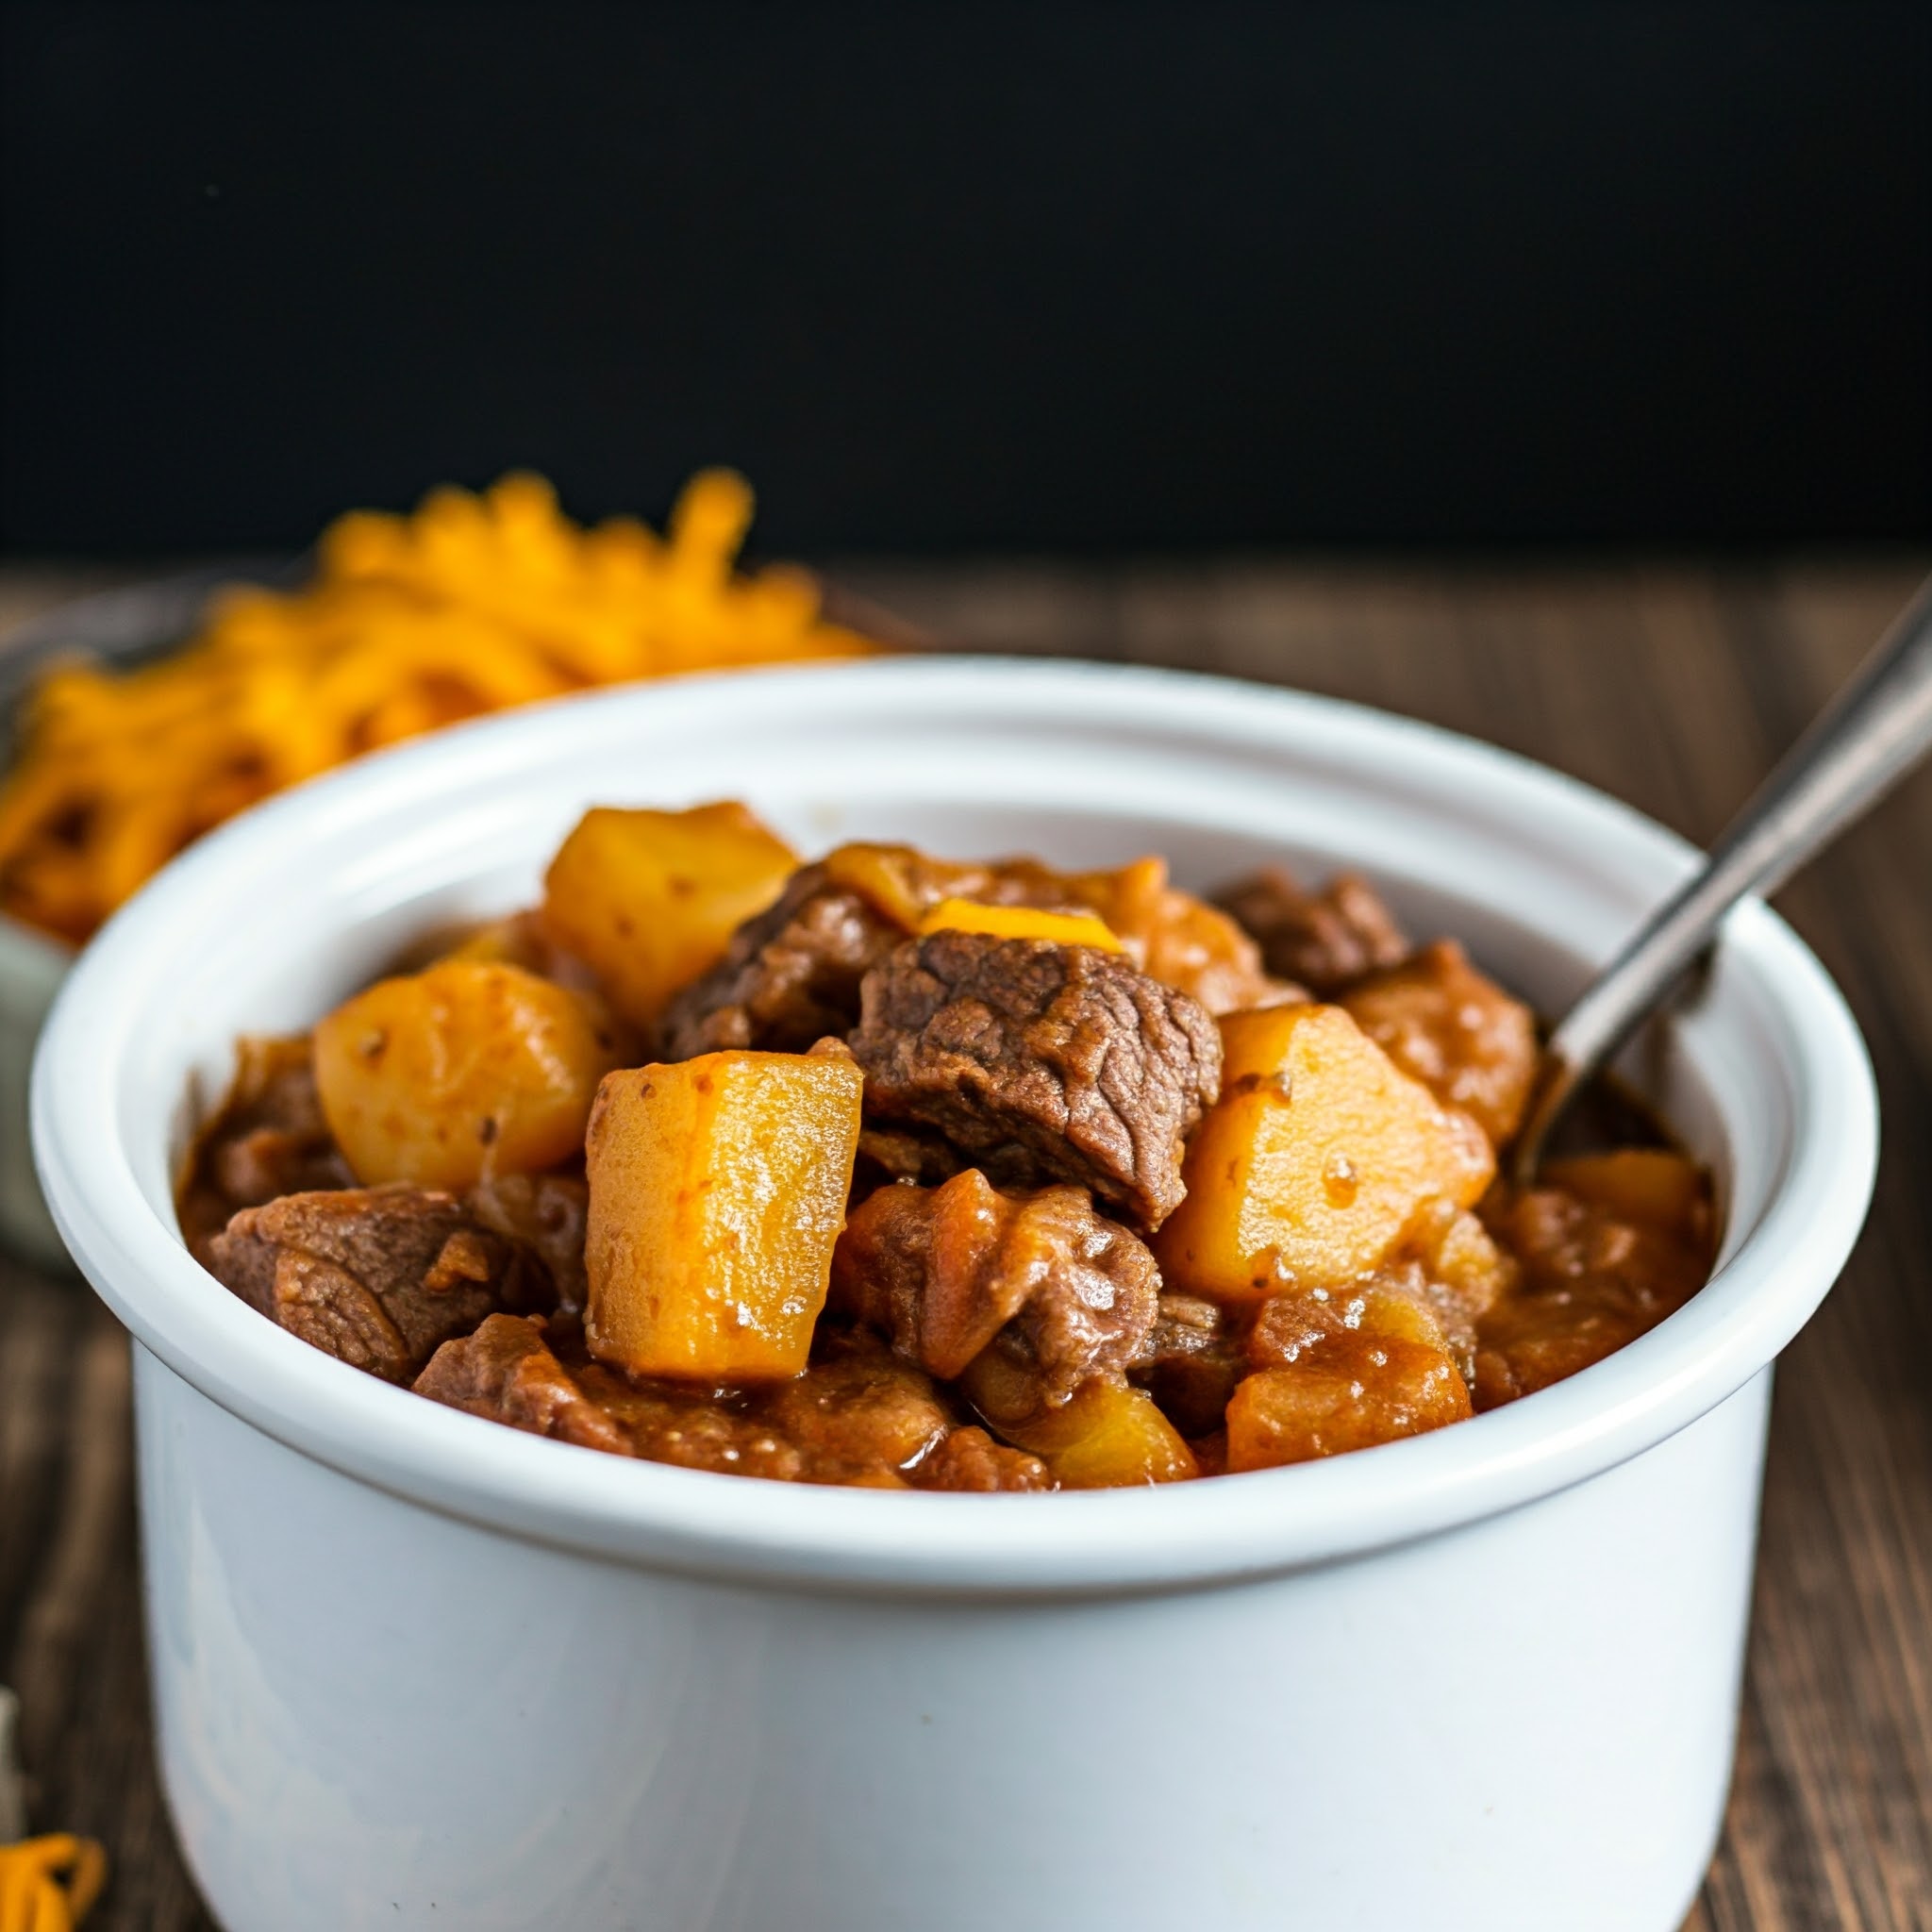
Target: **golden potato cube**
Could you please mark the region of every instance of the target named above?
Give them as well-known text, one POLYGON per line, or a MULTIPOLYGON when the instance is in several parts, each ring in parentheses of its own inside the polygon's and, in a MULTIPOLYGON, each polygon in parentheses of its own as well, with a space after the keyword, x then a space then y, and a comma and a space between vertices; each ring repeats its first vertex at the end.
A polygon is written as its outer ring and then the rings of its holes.
POLYGON ((599 808, 588 812, 565 840, 547 871, 541 919, 552 941, 591 967, 619 1015, 639 1027, 652 1024, 670 996, 719 959, 739 924, 770 907, 799 862, 793 852, 741 804, 722 802, 680 811, 599 808))
POLYGON ((1256 1372, 1239 1382, 1226 1409, 1227 1470, 1236 1473, 1308 1460, 1401 1439, 1466 1419, 1474 1412, 1467 1385, 1448 1351, 1425 1341, 1348 1331, 1324 1338, 1291 1363, 1256 1372))
POLYGON ((1153 1242, 1168 1286, 1240 1307, 1287 1288, 1342 1287, 1386 1259, 1425 1205, 1440 1199, 1464 1208, 1481 1195, 1494 1173, 1494 1153, 1478 1126, 1400 1071, 1338 1007, 1301 1005, 1229 1013, 1220 1020, 1224 1053, 1222 1096, 1191 1138, 1183 1173, 1188 1194, 1153 1242))
POLYGON ((1681 1154, 1663 1148, 1628 1148, 1545 1162, 1540 1179, 1542 1185, 1558 1188, 1624 1220, 1689 1240, 1707 1240, 1711 1212, 1709 1186, 1704 1170, 1681 1154))
POLYGON ((1021 1430, 1012 1440, 1041 1458, 1063 1488, 1081 1489, 1133 1487, 1187 1479, 1197 1474, 1195 1460, 1185 1441, 1149 1395, 1137 1389, 1098 1379, 1088 1382, 1063 1406, 1021 1430))
POLYGON ((506 962, 446 960, 421 973, 387 979, 350 999, 317 1024, 313 1038, 313 1065, 323 1116, 358 1179, 368 1185, 399 1180, 461 1191, 488 1174, 535 1172, 555 1165, 579 1151, 598 1080, 616 1063, 612 1040, 592 1007, 569 990, 506 962))
POLYGON ((814 1324, 826 1298, 833 1249, 843 1222, 858 1142, 863 1077, 849 1058, 732 1051, 609 1074, 599 1089, 588 1133, 587 1336, 592 1354, 624 1373, 724 1383, 788 1377, 805 1369, 814 1324))
POLYGON ((961 1374, 960 1385, 990 1428, 1004 1440, 1041 1458, 1061 1487, 1072 1489, 1130 1487, 1185 1479, 1199 1473, 1188 1444, 1147 1393, 1104 1377, 1090 1379, 1058 1407, 1044 1407, 1039 1402, 1037 1377, 994 1346, 982 1351, 961 1374))

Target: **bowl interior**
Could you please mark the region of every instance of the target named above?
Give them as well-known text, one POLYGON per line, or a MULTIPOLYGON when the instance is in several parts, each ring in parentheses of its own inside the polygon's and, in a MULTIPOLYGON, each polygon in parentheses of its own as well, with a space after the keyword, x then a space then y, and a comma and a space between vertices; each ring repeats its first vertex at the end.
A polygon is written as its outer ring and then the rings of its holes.
MULTIPOLYGON (((215 961, 207 996, 188 999, 178 1045, 187 1062, 166 1147, 177 1165, 201 1111, 230 1077, 236 1032, 303 1030, 430 929, 528 907, 541 896, 543 868, 578 814, 591 804, 680 807, 724 796, 742 799, 807 858, 848 839, 904 842, 958 859, 1026 853, 1071 870, 1116 865, 1152 851, 1169 858, 1175 883, 1205 893, 1271 862, 1314 882, 1343 867, 1366 871, 1414 938, 1457 937, 1477 961, 1547 1015, 1560 1010, 1587 981, 1597 957, 1584 932, 1552 932, 1501 886, 1492 853, 1458 848, 1457 824, 1436 810, 1374 817, 1285 773, 1267 802, 1197 793, 1154 800, 1152 767, 1007 774, 993 797, 963 779, 967 766, 936 759, 917 772, 855 772, 834 745, 813 756, 780 724, 775 741, 758 729, 697 759, 601 772, 585 759, 558 773, 507 823, 475 805, 413 847, 393 841, 333 884, 353 890, 350 903, 305 897, 301 941, 282 909, 248 927, 246 942, 215 961), (1066 796, 1091 779, 1098 796, 1066 796)), ((1779 1134, 1788 1128, 1742 1091, 1722 1045, 1723 991, 1715 987, 1717 1023, 1709 1022, 1710 1001, 1645 1030, 1622 1056, 1617 1071, 1711 1170, 1727 1207, 1740 1173, 1760 1183, 1776 1170, 1779 1134)), ((1591 855, 1578 853, 1574 887, 1588 891, 1591 855)), ((309 889, 328 893, 332 881, 309 874, 309 889)), ((1761 1200, 1762 1186, 1750 1188, 1745 1208, 1761 1200)))
POLYGON ((851 837, 907 841, 953 857, 1027 851, 1066 865, 1100 865, 1161 851, 1182 885, 1209 888, 1266 860, 1319 874, 1342 864, 1367 872, 1417 935, 1450 934, 1545 1011, 1558 1009, 1692 861, 1688 847, 1614 803, 1490 749, 1354 708, 1169 675, 980 660, 823 667, 586 697, 477 724, 372 760, 250 813, 171 867, 90 949, 57 1008, 37 1076, 37 1145, 56 1214, 85 1270, 140 1337, 206 1391, 284 1440, 441 1506, 556 1538, 712 1564, 950 1585, 1125 1582, 1149 1572, 1146 1531, 1177 1537, 1163 1572, 1185 1574, 1191 1538, 1201 1573, 1294 1560, 1421 1528, 1561 1485, 1677 1427, 1756 1373, 1827 1289, 1870 1193, 1870 1073, 1841 1002, 1802 945, 1762 907, 1742 908, 1693 1007, 1639 1041, 1623 1069, 1718 1174, 1728 1220, 1719 1279, 1671 1323, 1573 1381, 1461 1427, 1323 1464, 1186 1487, 1201 1493, 1055 1497, 1040 1509, 993 1499, 854 1497, 626 1464, 491 1427, 359 1377, 261 1322, 189 1262, 175 1229, 169 1180, 197 1106, 226 1079, 237 1032, 303 1028, 429 925, 530 903, 550 853, 585 806, 742 797, 807 854, 851 837))

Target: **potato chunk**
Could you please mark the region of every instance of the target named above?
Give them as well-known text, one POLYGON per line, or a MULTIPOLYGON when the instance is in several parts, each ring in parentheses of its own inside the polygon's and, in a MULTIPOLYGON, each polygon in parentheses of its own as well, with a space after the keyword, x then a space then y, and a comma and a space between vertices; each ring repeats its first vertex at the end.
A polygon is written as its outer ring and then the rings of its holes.
POLYGON ((843 1057, 729 1051, 610 1074, 598 1092, 588 1133, 587 1336, 597 1358, 628 1374, 724 1382, 790 1377, 805 1369, 814 1324, 826 1298, 834 1245, 842 1224, 859 1128, 862 1076, 843 1057))
POLYGON ((1406 1074, 1338 1008, 1302 1004, 1224 1015, 1223 1094, 1191 1138, 1183 1174, 1187 1195, 1154 1241, 1167 1286, 1237 1307, 1286 1288, 1341 1287, 1387 1258, 1427 1204, 1443 1200, 1464 1208, 1480 1196, 1493 1174, 1493 1152, 1474 1120, 1443 1105, 1406 1074))
POLYGON ((1197 1474, 1194 1457, 1185 1441, 1148 1394, 1133 1388, 1096 1379, 1062 1407, 1036 1422, 1011 1440, 1043 1460, 1063 1489, 1132 1487, 1187 1479, 1197 1474))
POLYGON ((1040 1402, 1036 1377, 995 1344, 977 1357, 960 1377, 960 1385, 995 1434, 1043 1461, 1061 1489, 1133 1487, 1186 1479, 1199 1473, 1188 1444, 1148 1394, 1109 1376, 1092 1377, 1058 1407, 1040 1402))
POLYGON ((1473 1412, 1468 1388, 1447 1350, 1428 1342, 1357 1332, 1327 1336, 1290 1364, 1251 1374, 1237 1386, 1226 1411, 1228 1472, 1235 1473, 1314 1459, 1422 1433, 1468 1418, 1473 1412))
POLYGON ((739 924, 770 907, 799 862, 791 850, 741 805, 724 802, 679 811, 600 808, 588 812, 561 845, 546 874, 541 918, 552 940, 591 966, 618 1013, 635 1025, 651 1026, 670 996, 717 961, 739 924))
POLYGON ((404 1180, 451 1190, 469 1189, 486 1174, 532 1172, 552 1166, 578 1151, 598 1081, 616 1063, 613 1042, 585 1002, 570 991, 509 964, 452 959, 414 974, 384 980, 343 1004, 318 1025, 313 1036, 314 1072, 323 1116, 358 1179, 368 1185, 404 1180))
POLYGON ((1709 1185, 1704 1171, 1683 1155, 1663 1148, 1626 1148, 1545 1162, 1541 1184, 1562 1190, 1629 1223, 1657 1229, 1695 1243, 1708 1242, 1711 1222, 1709 1185))

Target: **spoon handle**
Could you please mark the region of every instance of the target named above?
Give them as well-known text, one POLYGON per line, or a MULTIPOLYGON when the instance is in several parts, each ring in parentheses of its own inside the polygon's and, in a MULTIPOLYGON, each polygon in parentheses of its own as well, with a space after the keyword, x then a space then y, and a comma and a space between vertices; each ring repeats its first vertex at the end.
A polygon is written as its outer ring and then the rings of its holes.
POLYGON ((1932 579, 1928 579, 1859 668, 1764 780, 1713 846, 1704 867, 1665 902, 1574 1005, 1549 1038, 1539 1093, 1515 1147, 1510 1169, 1520 1186, 1532 1179, 1548 1132, 1574 1094, 1697 960, 1732 907, 1746 894, 1774 890, 1903 776, 1932 745, 1932 579))

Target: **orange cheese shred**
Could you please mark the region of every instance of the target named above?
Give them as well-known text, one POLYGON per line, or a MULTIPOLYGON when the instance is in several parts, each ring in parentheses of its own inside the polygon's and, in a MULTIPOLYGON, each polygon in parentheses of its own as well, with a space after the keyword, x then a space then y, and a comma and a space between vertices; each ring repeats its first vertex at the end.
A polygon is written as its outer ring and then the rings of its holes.
POLYGON ((238 585, 214 600, 200 634, 168 658, 120 672, 67 661, 45 672, 24 708, 21 752, 0 788, 0 909, 63 939, 80 942, 185 844, 259 799, 365 753, 472 717, 584 689, 681 673, 863 655, 880 647, 824 616, 817 582, 796 568, 737 569, 754 502, 743 478, 717 469, 694 475, 676 502, 662 538, 631 518, 582 528, 563 514, 544 479, 514 473, 481 493, 438 489, 410 516, 351 510, 323 533, 312 580, 291 594, 238 585))
POLYGON ((958 897, 947 897, 932 908, 922 919, 918 929, 922 936, 945 929, 1007 938, 1036 939, 1064 945, 1084 945, 1117 954, 1124 949, 1122 941, 1102 920, 1091 914, 1056 912, 1021 906, 989 905, 958 897))
POLYGON ((0 1932, 71 1932, 81 1924, 102 1889, 106 1875, 106 1856, 101 1846, 92 1840, 63 1834, 46 1836, 0 1845, 0 1932))

